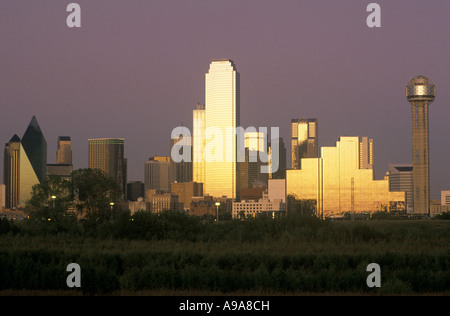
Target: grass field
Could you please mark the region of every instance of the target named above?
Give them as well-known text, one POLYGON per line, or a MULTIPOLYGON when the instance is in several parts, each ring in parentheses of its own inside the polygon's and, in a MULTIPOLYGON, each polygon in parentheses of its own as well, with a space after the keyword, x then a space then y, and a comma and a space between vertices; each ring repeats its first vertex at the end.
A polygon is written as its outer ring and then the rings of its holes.
POLYGON ((156 239, 122 238, 95 238, 58 234, 40 235, 18 234, 7 234, 0 236, 0 295, 300 295, 450 295, 450 221, 388 221, 305 223, 301 221, 289 225, 270 222, 239 224, 212 224, 202 238, 185 240, 179 235, 175 238, 156 239), (81 289, 69 289, 66 284, 67 275, 66 266, 72 262, 78 263, 81 268, 81 289), (381 288, 369 288, 365 282, 369 274, 366 270, 368 264, 374 262, 381 266, 381 288), (215 233, 224 238, 211 238, 215 233))

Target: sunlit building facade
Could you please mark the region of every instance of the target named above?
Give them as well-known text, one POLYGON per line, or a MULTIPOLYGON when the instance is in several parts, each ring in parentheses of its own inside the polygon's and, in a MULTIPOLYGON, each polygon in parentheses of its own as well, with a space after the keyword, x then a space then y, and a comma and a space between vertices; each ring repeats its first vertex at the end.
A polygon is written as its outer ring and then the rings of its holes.
POLYGON ((32 195, 32 187, 44 181, 47 175, 47 143, 35 116, 34 115, 21 139, 15 134, 5 146, 4 153, 4 174, 5 194, 5 204, 7 209, 19 208, 23 208, 32 195))
POLYGON ((318 144, 318 124, 317 119, 308 119, 303 118, 299 119, 291 119, 291 169, 301 169, 302 158, 317 158, 319 149, 318 144))
MULTIPOLYGON (((235 65, 233 61, 228 59, 221 60, 213 60, 210 65, 209 71, 205 76, 205 128, 203 154, 205 161, 205 172, 204 193, 217 197, 226 196, 233 199, 237 197, 239 190, 238 186, 236 152, 237 146, 237 142, 235 134, 236 127, 240 125, 240 78, 235 65)), ((197 182, 201 182, 200 179, 193 179, 197 182)))
POLYGON ((311 200, 316 207, 316 214, 321 217, 342 216, 346 214, 365 213, 371 213, 379 211, 404 211, 405 203, 405 192, 389 192, 389 182, 387 176, 382 180, 374 180, 373 159, 373 142, 367 138, 364 142, 358 137, 341 137, 334 147, 321 147, 321 158, 303 158, 301 163, 303 168, 298 170, 292 169, 286 171, 286 187, 287 195, 291 195, 300 200, 311 200), (363 151, 369 151, 370 146, 361 146, 361 143, 372 143, 372 153, 363 151), (361 157, 365 157, 363 162, 361 157))
POLYGON ((193 144, 192 153, 193 160, 192 163, 192 169, 193 167, 192 176, 193 182, 201 183, 205 184, 205 161, 203 156, 204 142, 205 120, 205 106, 198 103, 196 108, 193 112, 193 137, 192 146, 193 144))

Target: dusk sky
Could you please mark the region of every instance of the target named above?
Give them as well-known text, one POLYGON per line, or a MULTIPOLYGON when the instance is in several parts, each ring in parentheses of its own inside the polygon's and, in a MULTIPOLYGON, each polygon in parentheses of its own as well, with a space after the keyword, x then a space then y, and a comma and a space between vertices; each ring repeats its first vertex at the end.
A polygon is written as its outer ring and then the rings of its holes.
MULTIPOLYGON (((334 146, 340 136, 367 136, 374 139, 374 154, 376 179, 382 179, 390 163, 411 163, 411 108, 405 97, 405 87, 411 78, 420 74, 427 76, 436 84, 437 97, 430 107, 429 122, 431 199, 440 199, 440 191, 450 187, 450 0, 393 0, 385 1, 335 0, 304 1, 300 0, 126 0, 50 1, 0 0, 0 140, 3 146, 15 134, 21 137, 34 114, 37 118, 48 144, 48 163, 55 163, 57 136, 71 136, 74 168, 86 168, 88 164, 88 138, 121 137, 125 139, 125 153, 128 160, 128 180, 144 180, 144 163, 152 155, 169 155, 170 131, 181 124, 192 129, 192 112, 197 102, 204 103, 205 75, 212 59, 227 58, 234 60, 241 79, 241 126, 278 126, 289 153, 290 120, 296 118, 317 118, 319 125, 319 146, 334 146), (381 28, 370 28, 366 25, 367 5, 376 1, 381 7, 381 28), (66 7, 71 1, 81 5, 81 28, 68 28, 66 7)), ((0 182, 3 182, 3 166, 0 170, 0 182)))

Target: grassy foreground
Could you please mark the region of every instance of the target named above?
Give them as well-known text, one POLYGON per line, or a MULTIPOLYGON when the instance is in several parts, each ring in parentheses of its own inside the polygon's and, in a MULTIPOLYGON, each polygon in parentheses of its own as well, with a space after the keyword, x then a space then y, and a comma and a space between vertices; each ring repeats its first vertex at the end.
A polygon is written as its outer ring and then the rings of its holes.
MULTIPOLYGON (((274 233, 263 234, 255 233, 262 229, 266 232, 274 232, 270 222, 243 224, 248 226, 234 230, 233 237, 209 240, 202 238, 186 241, 182 237, 162 239, 97 238, 59 234, 53 235, 6 234, 0 237, 0 295, 300 295, 450 295, 450 221, 387 221, 312 223, 283 226, 274 233), (67 288, 66 279, 70 272, 66 271, 67 264, 77 262, 81 268, 81 289, 67 288), (373 262, 381 266, 381 288, 369 288, 365 282, 370 272, 366 271, 367 265, 373 262), (254 239, 246 236, 253 231, 254 239)), ((227 224, 223 223, 209 228, 222 234, 227 224)))

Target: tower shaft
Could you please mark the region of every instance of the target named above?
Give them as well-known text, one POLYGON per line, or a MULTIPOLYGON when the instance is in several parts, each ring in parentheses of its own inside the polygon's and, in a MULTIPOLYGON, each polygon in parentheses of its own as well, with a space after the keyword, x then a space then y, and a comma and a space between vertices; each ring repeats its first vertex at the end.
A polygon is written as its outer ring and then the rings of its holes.
POLYGON ((429 213, 429 199, 430 193, 429 182, 429 151, 428 118, 428 110, 429 102, 425 101, 411 101, 412 113, 412 149, 413 171, 413 179, 414 213, 429 213))

